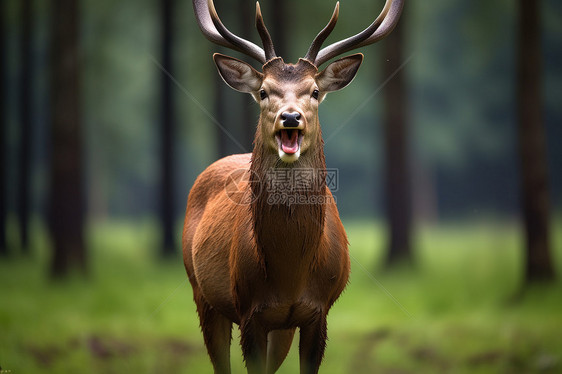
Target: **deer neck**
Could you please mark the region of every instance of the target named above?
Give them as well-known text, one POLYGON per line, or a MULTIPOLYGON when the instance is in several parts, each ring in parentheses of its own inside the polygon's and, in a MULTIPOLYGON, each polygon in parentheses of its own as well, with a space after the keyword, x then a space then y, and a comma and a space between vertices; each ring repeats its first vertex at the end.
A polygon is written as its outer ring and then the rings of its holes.
POLYGON ((309 148, 298 160, 290 164, 283 163, 276 154, 267 149, 262 142, 258 131, 251 161, 251 186, 254 198, 251 208, 256 244, 268 267, 275 262, 275 258, 282 257, 284 266, 296 268, 306 264, 306 258, 313 262, 324 228, 326 185, 324 172, 326 167, 323 149, 323 141, 320 131, 314 147, 309 148))

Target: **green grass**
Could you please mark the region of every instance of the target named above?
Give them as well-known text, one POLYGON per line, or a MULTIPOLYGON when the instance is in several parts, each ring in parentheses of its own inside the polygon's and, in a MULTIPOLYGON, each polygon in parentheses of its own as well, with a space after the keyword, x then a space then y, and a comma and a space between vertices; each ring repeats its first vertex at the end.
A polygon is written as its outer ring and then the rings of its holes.
MULTIPOLYGON (((562 372, 562 283, 535 285, 521 292, 523 261, 521 237, 514 224, 460 224, 420 229, 416 238, 416 267, 402 266, 393 271, 383 270, 382 262, 385 237, 381 225, 366 221, 346 221, 352 259, 352 276, 348 287, 329 315, 329 342, 321 373, 507 373, 562 372)), ((93 225, 87 236, 91 251, 90 274, 85 278, 77 274, 65 282, 48 281, 48 242, 40 225, 35 225, 33 238, 34 256, 27 258, 18 256, 0 261, 0 367, 15 373, 210 373, 211 367, 204 349, 189 285, 180 259, 164 262, 155 258, 158 234, 153 223, 111 223, 93 225)), ((297 339, 280 373, 298 373, 298 343, 297 339)), ((245 373, 236 332, 232 347, 233 373, 245 373)), ((554 234, 555 262, 559 275, 562 269, 562 232, 554 234)))

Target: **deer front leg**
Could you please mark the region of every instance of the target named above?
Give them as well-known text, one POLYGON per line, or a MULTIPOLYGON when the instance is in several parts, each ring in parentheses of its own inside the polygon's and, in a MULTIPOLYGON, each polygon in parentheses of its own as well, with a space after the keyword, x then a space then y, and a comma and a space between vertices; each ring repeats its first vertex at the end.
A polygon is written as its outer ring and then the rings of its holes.
POLYGON ((267 339, 267 332, 252 313, 251 315, 241 320, 240 328, 241 332, 241 340, 242 350, 248 373, 251 374, 262 374, 266 372, 267 339))
POLYGON ((205 345, 214 368, 214 373, 219 374, 231 374, 230 357, 230 350, 232 322, 222 315, 207 303, 197 287, 194 287, 194 295, 200 320, 201 329, 203 333, 205 345))
POLYGON ((267 373, 272 374, 277 371, 285 359, 290 349, 295 332, 295 328, 284 330, 278 330, 270 331, 268 335, 267 352, 267 373))
POLYGON ((327 334, 327 327, 326 314, 320 311, 319 310, 307 324, 300 326, 300 343, 299 347, 300 363, 300 374, 314 374, 318 373, 319 367, 322 361, 326 344, 327 334))

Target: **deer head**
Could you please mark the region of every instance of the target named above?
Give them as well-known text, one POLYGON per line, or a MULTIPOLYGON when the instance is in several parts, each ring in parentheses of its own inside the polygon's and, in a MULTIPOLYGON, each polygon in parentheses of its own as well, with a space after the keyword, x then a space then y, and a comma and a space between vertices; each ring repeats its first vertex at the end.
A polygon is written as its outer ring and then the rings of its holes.
POLYGON ((338 55, 356 48, 376 42, 390 33, 396 24, 403 6, 403 0, 387 0, 382 12, 371 25, 358 34, 320 49, 323 43, 335 26, 339 12, 339 1, 336 5, 332 16, 326 27, 316 36, 304 58, 300 58, 296 64, 285 63, 282 58, 276 55, 272 41, 262 17, 259 3, 256 3, 256 26, 264 46, 263 50, 253 43, 238 37, 229 31, 220 20, 214 6, 213 0, 193 0, 197 21, 204 35, 212 42, 246 54, 263 64, 261 73, 246 62, 220 54, 214 54, 214 60, 220 74, 226 83, 235 90, 251 94, 260 107, 260 117, 255 142, 273 154, 277 154, 280 160, 286 163, 294 163, 304 154, 316 147, 321 147, 321 132, 318 117, 318 106, 328 93, 342 89, 353 80, 363 59, 363 54, 356 54, 342 58, 331 63, 322 71, 318 69, 323 63, 338 55))

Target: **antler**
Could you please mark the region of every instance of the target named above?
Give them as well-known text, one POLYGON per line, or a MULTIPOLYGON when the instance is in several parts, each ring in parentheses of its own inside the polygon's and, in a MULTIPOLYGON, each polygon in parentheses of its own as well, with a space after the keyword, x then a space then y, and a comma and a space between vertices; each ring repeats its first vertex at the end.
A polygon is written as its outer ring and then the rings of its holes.
POLYGON ((327 26, 322 30, 314 40, 305 58, 313 63, 318 67, 327 61, 336 56, 359 47, 375 43, 388 35, 395 27, 402 11, 405 0, 386 0, 385 6, 379 15, 371 25, 361 32, 355 35, 330 45, 320 50, 321 45, 325 40, 333 29, 338 18, 339 2, 337 3, 331 19, 327 26))
POLYGON ((268 31, 266 27, 262 16, 260 7, 259 2, 256 2, 256 27, 257 29, 265 49, 265 55, 266 61, 268 61, 276 56, 272 40, 268 31))
POLYGON ((270 59, 276 56, 271 39, 262 18, 259 3, 256 3, 256 25, 264 46, 265 50, 253 43, 237 36, 227 29, 221 21, 216 11, 213 0, 193 0, 193 5, 197 22, 202 32, 207 39, 216 44, 238 51, 251 57, 262 63, 266 62, 270 59))
POLYGON ((339 0, 336 4, 334 11, 330 20, 328 24, 319 33, 313 41, 304 59, 305 59, 314 63, 317 55, 323 43, 332 31, 334 28, 338 19, 339 11, 339 0))

